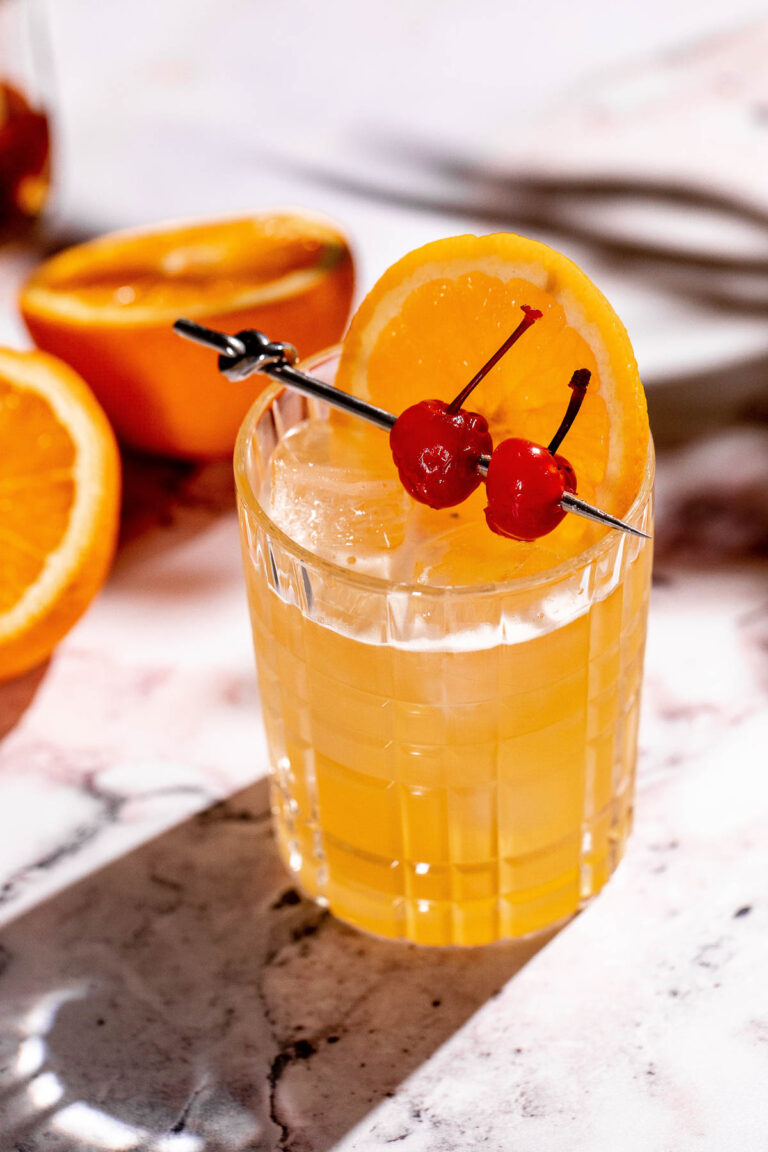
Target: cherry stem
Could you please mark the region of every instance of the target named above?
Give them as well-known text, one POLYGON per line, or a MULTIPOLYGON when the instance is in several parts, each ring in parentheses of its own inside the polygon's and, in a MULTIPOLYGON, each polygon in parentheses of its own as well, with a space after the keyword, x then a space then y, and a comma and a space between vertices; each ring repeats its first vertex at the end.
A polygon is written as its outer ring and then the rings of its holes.
POLYGON ((528 328, 532 326, 544 314, 539 310, 526 305, 520 307, 525 315, 523 319, 518 326, 501 346, 476 374, 448 406, 447 412, 453 415, 457 412, 474 389, 528 328))
POLYGON ((557 431, 551 441, 548 447, 549 452, 553 454, 557 451, 579 412, 584 399, 591 376, 589 369, 578 369, 573 374, 569 383, 572 393, 566 412, 557 431))

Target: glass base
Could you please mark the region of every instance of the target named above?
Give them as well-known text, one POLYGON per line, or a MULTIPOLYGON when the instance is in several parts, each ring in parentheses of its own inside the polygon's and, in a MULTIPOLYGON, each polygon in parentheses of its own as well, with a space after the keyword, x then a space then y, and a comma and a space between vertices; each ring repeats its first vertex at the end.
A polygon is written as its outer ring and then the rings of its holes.
POLYGON ((295 835, 290 838, 278 819, 276 830, 278 848, 285 867, 303 894, 350 926, 378 938, 431 946, 482 946, 505 940, 526 940, 562 926, 587 905, 605 885, 623 857, 632 822, 632 811, 629 805, 623 813, 615 812, 610 835, 603 840, 602 851, 595 852, 593 832, 584 832, 580 851, 571 844, 561 844, 532 860, 523 859, 495 862, 476 868, 475 891, 470 891, 460 869, 401 865, 397 860, 387 866, 392 879, 388 890, 364 884, 363 878, 372 865, 357 852, 347 851, 341 879, 336 879, 324 856, 300 853, 295 835), (546 870, 551 878, 526 888, 519 886, 523 874, 542 876, 546 870), (505 874, 516 887, 508 894, 498 893, 505 874), (495 882, 496 894, 487 890, 495 882))

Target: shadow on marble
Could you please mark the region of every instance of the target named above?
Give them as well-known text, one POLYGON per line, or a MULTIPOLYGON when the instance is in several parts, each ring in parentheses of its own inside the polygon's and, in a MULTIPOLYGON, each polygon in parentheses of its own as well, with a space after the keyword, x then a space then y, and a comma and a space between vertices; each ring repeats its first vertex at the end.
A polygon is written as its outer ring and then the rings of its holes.
POLYGON ((0 1149, 30 1152, 92 1152, 120 1147, 183 1152, 230 1152, 265 1149, 324 1152, 381 1102, 516 973, 553 935, 476 950, 431 950, 359 935, 298 895, 278 858, 271 836, 266 785, 261 781, 118 860, 8 925, 0 935, 0 1067, 7 1070, 0 1084, 0 1149))
POLYGON ((47 660, 24 674, 0 685, 0 742, 11 732, 32 703, 49 667, 49 661, 47 660))

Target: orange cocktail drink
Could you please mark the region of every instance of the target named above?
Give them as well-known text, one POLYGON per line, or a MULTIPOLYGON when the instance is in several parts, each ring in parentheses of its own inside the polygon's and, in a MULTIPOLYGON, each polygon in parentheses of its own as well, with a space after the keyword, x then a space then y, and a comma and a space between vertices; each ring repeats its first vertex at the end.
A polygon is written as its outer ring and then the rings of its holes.
MULTIPOLYGON (((621 857, 632 820, 637 734, 651 560, 651 542, 570 517, 546 539, 524 544, 495 536, 483 522, 483 488, 456 509, 433 510, 413 502, 398 481, 384 434, 278 387, 256 402, 241 430, 235 457, 245 574, 272 771, 272 793, 279 849, 301 887, 342 919, 371 932, 428 944, 476 944, 533 933, 566 919, 603 886, 621 857)), ((615 511, 647 533, 652 525, 653 452, 647 438, 628 504, 615 511)), ((343 375, 336 352, 304 367, 331 382, 343 375)), ((590 496, 605 494, 582 465, 590 496)), ((552 304, 546 322, 557 320, 552 304)))
MULTIPOLYGON (((305 892, 328 903, 334 914, 372 932, 432 944, 475 944, 534 932, 569 916, 603 886, 621 857, 631 823, 640 692, 651 559, 650 543, 613 533, 570 562, 506 583, 451 588, 401 583, 329 562, 293 542, 266 511, 262 497, 282 441, 326 420, 309 401, 273 389, 253 409, 242 431, 236 456, 245 571, 272 772, 272 792, 280 851, 305 892)), ((647 529, 651 523, 652 465, 652 458, 631 513, 632 522, 647 529)), ((398 497, 385 491, 361 515, 381 513, 380 501, 398 497)))

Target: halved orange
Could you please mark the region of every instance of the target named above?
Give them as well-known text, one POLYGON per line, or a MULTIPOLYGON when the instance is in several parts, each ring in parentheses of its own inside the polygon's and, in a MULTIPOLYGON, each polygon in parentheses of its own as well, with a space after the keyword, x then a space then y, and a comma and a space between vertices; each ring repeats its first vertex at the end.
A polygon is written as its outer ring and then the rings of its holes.
POLYGON ((18 675, 44 660, 89 604, 107 576, 116 543, 120 500, 120 461, 115 439, 108 420, 85 383, 71 368, 47 354, 0 349, 0 681, 18 675))
MULTIPOLYGON (((627 333, 608 301, 572 261, 543 244, 508 233, 479 237, 468 235, 436 241, 412 252, 388 269, 359 307, 345 339, 337 379, 338 386, 398 413, 422 398, 452 399, 522 319, 522 304, 541 309, 543 316, 485 378, 466 405, 487 417, 495 443, 510 435, 548 444, 558 426, 570 396, 568 383, 575 368, 588 368, 592 375, 585 402, 561 450, 577 471, 580 495, 619 516, 625 515, 640 487, 648 453, 649 431, 645 398, 627 333)), ((462 519, 476 507, 481 520, 483 493, 458 511, 462 519)), ((566 541, 573 527, 559 528, 548 543, 556 548, 557 533, 566 541)))
POLYGON ((331 222, 296 213, 281 213, 112 234, 62 252, 37 269, 22 290, 19 304, 26 325, 38 346, 62 358, 83 375, 103 405, 121 439, 138 449, 187 458, 215 458, 231 453, 241 420, 266 381, 257 377, 240 383, 227 383, 217 371, 216 358, 180 339, 172 330, 173 321, 181 315, 230 332, 252 327, 264 330, 271 339, 293 343, 304 357, 339 339, 348 320, 353 288, 353 261, 346 239, 331 222))

